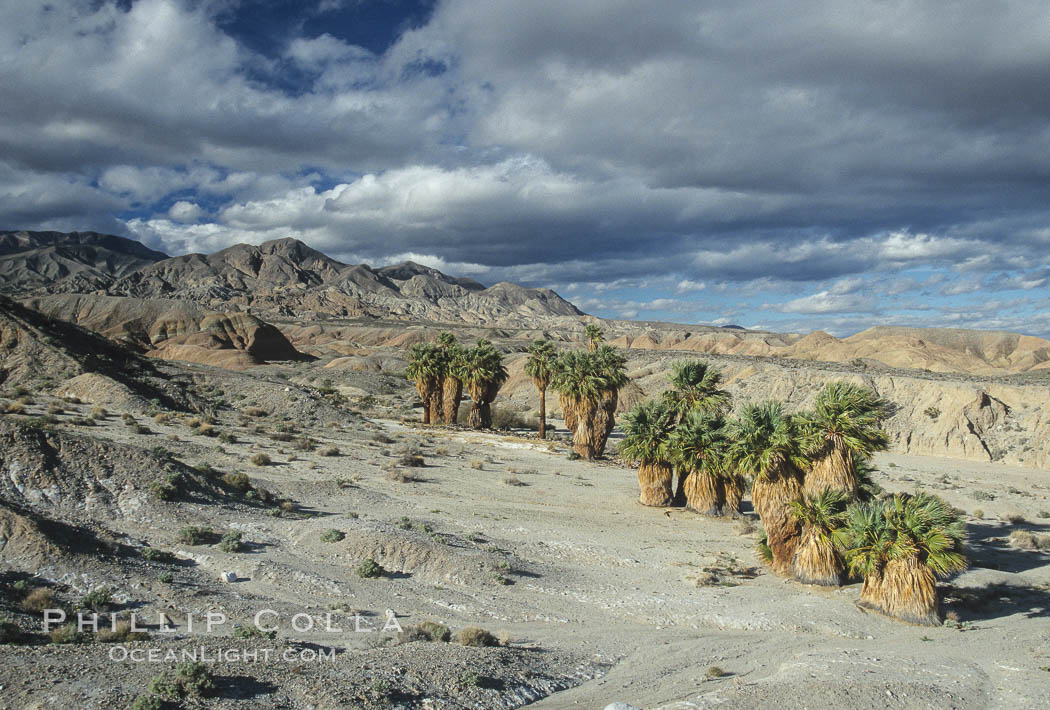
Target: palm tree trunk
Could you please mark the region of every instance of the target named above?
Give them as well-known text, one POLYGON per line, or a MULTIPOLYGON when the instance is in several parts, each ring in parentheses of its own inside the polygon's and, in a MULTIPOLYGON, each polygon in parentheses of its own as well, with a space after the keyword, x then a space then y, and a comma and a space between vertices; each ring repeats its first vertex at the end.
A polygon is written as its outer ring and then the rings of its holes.
POLYGON ((785 576, 791 574, 796 550, 801 530, 799 524, 791 514, 790 501, 801 499, 802 489, 800 478, 792 469, 784 472, 772 479, 761 477, 756 478, 752 490, 752 499, 767 534, 767 542, 773 557, 772 566, 774 571, 785 576))
POLYGON ((601 457, 604 453, 607 441, 615 425, 615 413, 618 402, 618 390, 606 390, 601 393, 598 405, 595 410, 594 420, 591 427, 592 439, 592 445, 596 457, 601 457))
POLYGON ((480 429, 484 427, 484 421, 481 408, 484 402, 485 389, 485 385, 478 383, 469 383, 468 389, 472 402, 470 413, 468 419, 468 425, 474 429, 480 429))
POLYGON ((691 509, 701 514, 713 516, 720 516, 724 515, 725 498, 720 479, 701 469, 679 477, 680 485, 684 477, 684 493, 686 506, 691 509))
POLYGON ((546 388, 540 388, 539 421, 539 439, 545 439, 546 433, 546 409, 545 396, 546 388))
POLYGON ((745 490, 745 482, 739 474, 733 474, 726 478, 719 479, 723 488, 725 502, 724 509, 726 515, 735 515, 741 512, 741 504, 745 490))
POLYGON ((450 426, 456 423, 460 401, 462 397, 463 383, 457 378, 449 375, 444 378, 442 397, 443 419, 444 423, 450 426))
POLYGON ((422 402, 422 424, 430 424, 430 398, 431 394, 429 385, 423 380, 417 380, 416 383, 417 392, 422 402))
POLYGON ((661 461, 641 462, 638 471, 638 476, 640 491, 639 501, 642 505, 651 506, 668 506, 672 501, 672 483, 673 469, 670 464, 661 461))
POLYGON ((921 625, 939 626, 941 623, 938 612, 939 601, 934 574, 915 554, 907 558, 889 560, 880 576, 866 578, 862 590, 860 605, 905 622, 921 625))
POLYGON ((812 584, 824 586, 840 586, 844 570, 842 561, 831 540, 819 530, 809 525, 804 525, 793 563, 793 573, 796 579, 805 584, 812 584))
POLYGON ((573 400, 565 394, 561 394, 559 398, 563 419, 566 427, 571 433, 575 434, 578 421, 574 405, 573 400))
POLYGON ((570 402, 570 408, 575 414, 576 427, 574 434, 574 451, 583 458, 590 460, 595 457, 595 451, 593 447, 594 439, 592 430, 598 403, 590 398, 585 398, 570 402))
POLYGON ((829 442, 827 448, 814 460, 805 476, 804 493, 808 496, 817 496, 826 489, 843 492, 851 499, 856 497, 859 485, 857 479, 855 461, 852 453, 840 439, 829 442))
POLYGON ((430 408, 429 417, 430 423, 435 424, 441 423, 443 418, 442 403, 442 384, 439 380, 435 385, 434 391, 430 397, 429 410, 430 408))

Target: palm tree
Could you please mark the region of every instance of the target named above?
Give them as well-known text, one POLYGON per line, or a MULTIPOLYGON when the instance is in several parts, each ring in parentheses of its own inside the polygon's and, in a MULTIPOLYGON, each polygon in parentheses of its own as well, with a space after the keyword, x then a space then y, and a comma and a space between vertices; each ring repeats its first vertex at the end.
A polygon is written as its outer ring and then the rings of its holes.
MULTIPOLYGON (((690 412, 699 411, 722 416, 728 411, 730 395, 720 388, 722 381, 722 372, 705 361, 688 361, 672 364, 672 373, 667 377, 671 387, 663 393, 664 399, 675 418, 676 423, 681 423, 690 412)), ((687 504, 687 497, 684 488, 688 473, 679 472, 675 498, 676 504, 687 504)))
MULTIPOLYGON (((702 411, 692 411, 672 432, 669 443, 670 458, 677 471, 687 507, 704 515, 723 516, 730 512, 727 506, 726 484, 727 472, 724 465, 725 434, 724 422, 721 418, 702 411)), ((667 407, 673 418, 674 410, 667 407)))
POLYGON ((438 385, 441 369, 440 355, 436 347, 428 343, 420 343, 412 346, 409 352, 408 363, 406 370, 406 377, 410 380, 414 381, 423 405, 423 424, 431 424, 432 402, 441 393, 438 385))
POLYGON ((772 565, 775 571, 782 574, 790 574, 801 527, 791 514, 791 502, 802 498, 802 478, 798 467, 803 463, 797 437, 797 428, 792 418, 784 412, 780 402, 771 401, 748 406, 730 426, 726 463, 753 477, 752 501, 765 529, 773 560, 772 565))
POLYGON ((850 573, 864 578, 859 605, 904 621, 924 625, 940 625, 939 600, 935 579, 966 569, 967 562, 963 549, 965 527, 958 514, 940 498, 926 493, 908 494, 901 493, 888 500, 854 504, 847 512, 847 521, 839 536, 845 550, 850 573))
POLYGON ((528 351, 529 355, 525 364, 525 373, 531 377, 540 394, 539 417, 539 439, 545 439, 546 429, 546 390, 550 383, 555 365, 556 354, 552 342, 545 340, 535 340, 530 346, 528 351))
POLYGON ((680 424, 691 411, 701 411, 719 415, 725 414, 729 404, 730 395, 720 388, 723 378, 721 371, 704 361, 689 361, 672 364, 672 373, 667 377, 672 387, 664 392, 664 399, 680 424))
POLYGON ((585 336, 588 342, 588 352, 593 352, 597 349, 599 344, 604 341, 604 335, 602 330, 597 324, 588 324, 585 328, 585 336))
POLYGON ((596 360, 587 353, 576 351, 569 351, 558 356, 550 384, 559 392, 563 415, 567 428, 574 433, 574 449, 578 455, 589 460, 595 457, 595 438, 592 432, 596 413, 600 403, 602 391, 607 387, 602 374, 598 369, 596 360))
POLYGON ((802 583, 826 586, 837 586, 841 584, 843 575, 843 562, 835 541, 836 533, 843 525, 848 497, 843 491, 826 489, 817 496, 806 495, 804 500, 791 502, 792 515, 802 526, 802 532, 793 563, 793 575, 802 583))
POLYGON ((438 346, 443 373, 441 381, 442 393, 440 400, 441 406, 441 416, 445 425, 455 425, 463 390, 463 350, 458 344, 454 335, 448 332, 444 332, 439 335, 438 346))
POLYGON ((502 356, 488 340, 480 339, 475 346, 464 351, 461 374, 464 383, 472 399, 472 406, 468 422, 473 429, 491 428, 491 404, 508 375, 507 371, 502 362, 502 356))
POLYGON ((591 355, 595 367, 604 383, 599 399, 591 432, 593 439, 593 447, 596 458, 603 456, 608 439, 615 425, 615 415, 619 400, 619 391, 629 380, 626 374, 626 358, 621 351, 611 346, 601 345, 591 355))
POLYGON ((673 417, 661 401, 651 401, 639 405, 624 417, 624 437, 618 450, 625 461, 638 464, 638 476, 640 491, 639 501, 646 506, 666 506, 672 503, 672 466, 668 459, 668 444, 673 427, 673 417))
POLYGON ((804 452, 812 460, 805 475, 804 487, 807 495, 815 496, 827 488, 844 492, 850 498, 856 497, 859 483, 857 469, 858 459, 867 457, 888 447, 889 437, 880 427, 881 422, 887 415, 887 404, 871 389, 839 381, 827 383, 816 398, 813 411, 802 415, 800 422, 804 452))

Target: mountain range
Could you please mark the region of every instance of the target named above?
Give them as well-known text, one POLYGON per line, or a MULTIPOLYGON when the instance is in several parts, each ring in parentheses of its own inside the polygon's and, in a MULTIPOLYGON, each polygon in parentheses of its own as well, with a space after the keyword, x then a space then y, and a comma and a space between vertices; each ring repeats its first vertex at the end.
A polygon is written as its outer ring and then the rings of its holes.
MULTIPOLYGON (((257 245, 238 244, 211 254, 192 254, 170 257, 127 238, 90 232, 0 231, 0 290, 54 318, 78 324, 153 356, 243 369, 267 361, 342 354, 353 341, 364 347, 402 348, 443 328, 493 328, 513 339, 544 337, 570 342, 582 340, 585 324, 598 321, 552 291, 505 283, 486 286, 472 279, 455 277, 410 261, 380 268, 342 263, 296 239, 277 239, 257 245), (428 327, 406 332, 409 323, 428 327)), ((1050 340, 1005 332, 878 326, 842 339, 820 331, 805 334, 758 331, 729 327, 604 320, 600 322, 610 343, 626 349, 833 362, 981 375, 1050 371, 1050 340)))
POLYGON ((256 245, 239 244, 209 255, 197 254, 169 257, 130 239, 88 232, 69 233, 0 231, 0 291, 30 297, 67 293, 188 301, 216 311, 250 311, 256 315, 364 317, 422 320, 477 325, 498 323, 522 317, 581 316, 581 311, 549 289, 533 289, 502 282, 488 287, 471 279, 450 277, 435 269, 411 262, 379 268, 341 263, 295 239, 278 239, 256 245))

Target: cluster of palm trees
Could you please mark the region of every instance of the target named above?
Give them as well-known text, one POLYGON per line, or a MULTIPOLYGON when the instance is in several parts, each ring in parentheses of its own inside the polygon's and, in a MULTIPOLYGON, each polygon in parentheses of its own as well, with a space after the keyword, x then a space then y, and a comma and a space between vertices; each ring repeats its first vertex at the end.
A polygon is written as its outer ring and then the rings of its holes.
POLYGON ((880 422, 888 415, 887 405, 870 389, 843 382, 830 382, 818 393, 812 411, 789 415, 779 401, 747 405, 729 420, 729 395, 721 388, 722 374, 702 361, 676 364, 670 377, 670 387, 660 399, 643 403, 626 416, 620 454, 625 460, 637 463, 641 504, 659 506, 682 504, 705 515, 730 516, 739 513, 741 499, 750 480, 752 502, 765 530, 759 548, 762 557, 776 572, 809 584, 839 585, 851 577, 864 578, 861 604, 887 615, 915 623, 939 622, 936 578, 964 568, 966 563, 962 550, 964 531, 959 514, 934 495, 904 493, 880 499, 870 482, 871 456, 889 444, 880 422))
POLYGON ((540 393, 540 438, 546 438, 546 390, 552 386, 558 393, 564 421, 567 429, 573 434, 573 449, 581 458, 592 459, 602 457, 615 424, 615 414, 619 401, 619 391, 627 382, 625 356, 616 348, 601 344, 603 339, 601 330, 591 324, 587 329, 588 350, 557 353, 550 341, 536 340, 530 345, 524 371, 531 377, 540 393))
POLYGON ((473 429, 488 428, 492 425, 491 405, 508 376, 501 354, 489 341, 481 339, 474 346, 465 348, 458 344, 453 334, 445 332, 440 334, 436 343, 422 343, 411 346, 405 375, 414 382, 423 405, 423 424, 455 424, 464 388, 472 401, 468 423, 473 429))

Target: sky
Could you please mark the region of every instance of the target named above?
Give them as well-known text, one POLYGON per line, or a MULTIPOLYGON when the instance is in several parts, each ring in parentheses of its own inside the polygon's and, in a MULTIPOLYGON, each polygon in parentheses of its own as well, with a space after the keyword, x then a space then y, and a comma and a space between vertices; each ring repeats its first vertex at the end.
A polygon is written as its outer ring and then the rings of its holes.
POLYGON ((94 230, 132 237, 172 255, 293 236, 344 262, 383 265, 409 259, 490 284, 503 280, 554 289, 594 316, 848 334, 879 324, 1003 329, 1050 337, 1050 4, 1044 0, 848 1, 516 0, 0 0, 0 229, 94 230))

